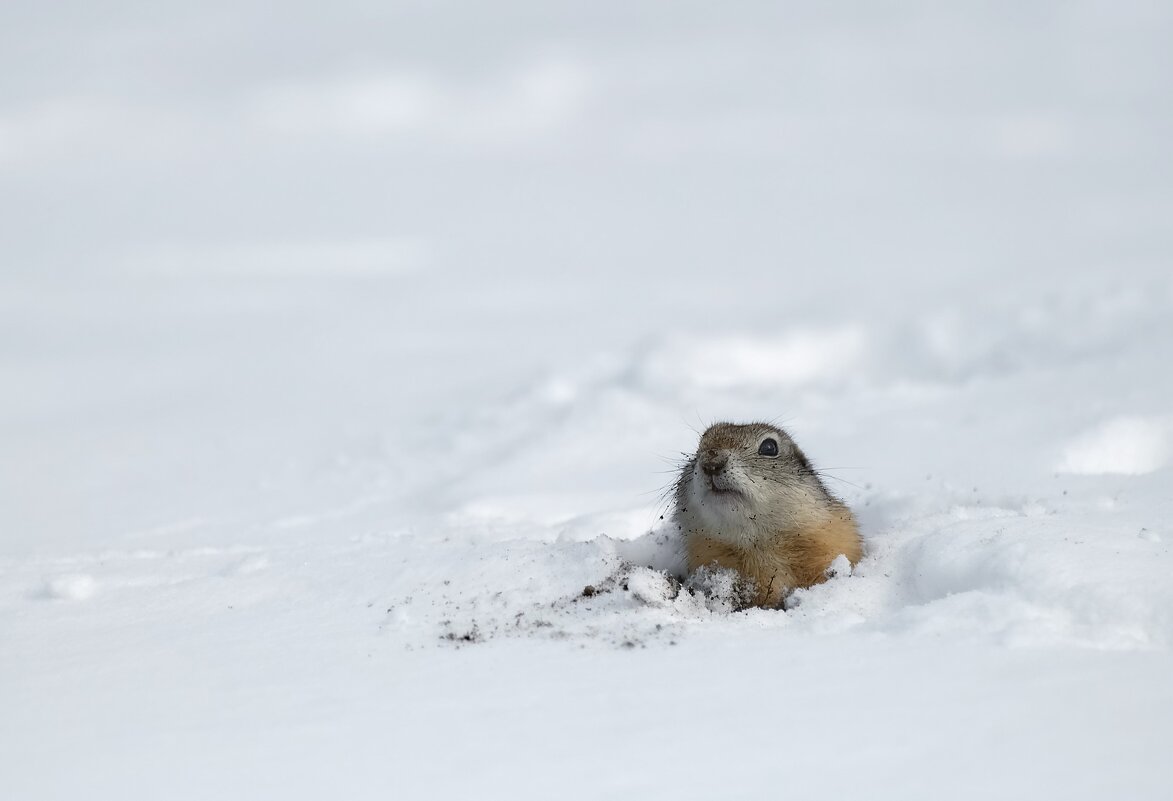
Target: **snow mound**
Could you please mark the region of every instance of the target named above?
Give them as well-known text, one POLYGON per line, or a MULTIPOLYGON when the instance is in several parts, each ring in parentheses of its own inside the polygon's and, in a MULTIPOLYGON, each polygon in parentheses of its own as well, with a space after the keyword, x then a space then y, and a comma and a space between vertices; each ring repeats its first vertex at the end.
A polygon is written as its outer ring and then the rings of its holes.
POLYGON ((46 578, 43 589, 43 597, 51 599, 70 600, 78 601, 87 599, 94 595, 98 584, 92 575, 76 573, 74 574, 67 574, 46 578))
POLYGON ((1085 475, 1107 474, 1142 475, 1156 471, 1167 465, 1170 451, 1170 432, 1173 427, 1165 419, 1130 416, 1123 416, 1111 419, 1078 437, 1065 450, 1058 468, 1060 472, 1085 475))

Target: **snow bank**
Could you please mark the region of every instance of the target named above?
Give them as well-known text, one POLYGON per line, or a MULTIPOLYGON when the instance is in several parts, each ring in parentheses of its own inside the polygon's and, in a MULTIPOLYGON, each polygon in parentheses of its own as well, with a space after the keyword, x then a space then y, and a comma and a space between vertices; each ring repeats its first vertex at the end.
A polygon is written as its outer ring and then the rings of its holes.
POLYGON ((1129 417, 1116 417, 1076 438, 1065 450, 1058 469, 1063 472, 1086 475, 1105 474, 1139 475, 1153 472, 1168 465, 1170 434, 1173 428, 1168 420, 1157 418, 1129 417))

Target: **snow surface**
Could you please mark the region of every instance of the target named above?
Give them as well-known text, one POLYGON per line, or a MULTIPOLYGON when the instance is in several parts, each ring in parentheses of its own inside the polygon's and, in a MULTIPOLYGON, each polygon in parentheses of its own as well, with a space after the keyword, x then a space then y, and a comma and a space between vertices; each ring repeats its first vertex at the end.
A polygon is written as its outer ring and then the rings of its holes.
POLYGON ((1146 3, 758 6, 544 4, 301 5, 83 6, 8 5, 0 35, 0 209, 5 241, 0 297, 0 799, 413 798, 1169 798, 1173 712, 1173 183, 1171 10, 1146 3), (860 516, 868 556, 794 598, 790 610, 729 612, 727 575, 679 582, 680 552, 662 494, 706 423, 771 418, 786 426, 860 516))

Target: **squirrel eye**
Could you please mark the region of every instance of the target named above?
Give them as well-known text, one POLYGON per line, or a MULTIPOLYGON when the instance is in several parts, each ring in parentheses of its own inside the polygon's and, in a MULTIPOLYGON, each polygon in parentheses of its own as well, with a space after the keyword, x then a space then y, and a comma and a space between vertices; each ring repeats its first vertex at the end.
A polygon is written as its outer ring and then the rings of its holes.
POLYGON ((776 440, 772 438, 766 438, 760 445, 758 449, 758 454, 760 455, 773 457, 778 455, 778 444, 776 440))

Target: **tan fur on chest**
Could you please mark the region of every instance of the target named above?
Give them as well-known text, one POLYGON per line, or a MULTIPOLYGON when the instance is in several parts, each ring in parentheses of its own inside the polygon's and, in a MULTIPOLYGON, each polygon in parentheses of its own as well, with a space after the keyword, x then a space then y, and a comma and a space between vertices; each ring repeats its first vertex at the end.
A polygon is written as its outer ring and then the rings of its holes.
POLYGON ((862 557, 861 541, 854 518, 845 506, 834 510, 826 522, 776 534, 742 546, 694 533, 686 537, 689 572, 708 565, 714 565, 735 570, 753 583, 756 606, 778 607, 789 592, 796 588, 812 586, 825 580, 827 570, 838 555, 845 555, 853 565, 862 557))

